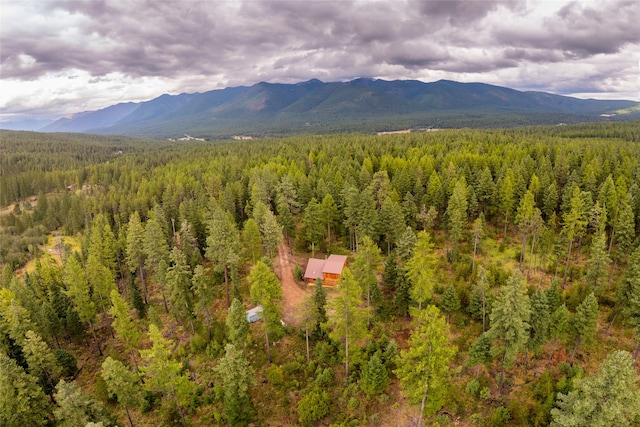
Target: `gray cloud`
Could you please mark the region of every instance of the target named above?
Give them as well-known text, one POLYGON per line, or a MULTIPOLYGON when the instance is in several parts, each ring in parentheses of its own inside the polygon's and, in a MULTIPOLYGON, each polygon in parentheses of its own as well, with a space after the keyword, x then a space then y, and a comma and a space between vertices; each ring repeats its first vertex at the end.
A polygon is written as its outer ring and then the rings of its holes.
MULTIPOLYGON (((637 55, 633 66, 622 57, 640 49, 640 4, 636 1, 555 3, 526 1, 313 0, 309 1, 245 1, 71 0, 23 2, 4 0, 0 29, 2 84, 33 86, 52 78, 63 79, 77 71, 88 75, 68 85, 69 91, 62 99, 57 91, 41 104, 56 113, 83 101, 90 107, 97 102, 87 98, 91 90, 122 90, 114 95, 156 96, 165 91, 201 91, 226 85, 251 84, 261 80, 289 82, 318 78, 328 81, 348 79, 362 76, 388 78, 449 79, 484 81, 520 88, 535 87, 534 77, 544 82, 551 66, 555 74, 575 74, 570 83, 550 85, 548 90, 561 91, 583 88, 637 92, 637 55), (622 66, 613 81, 610 73, 598 72, 609 62, 622 66), (88 88, 73 86, 83 81, 88 88)), ((36 108, 34 101, 16 95, 7 101, 0 94, 0 105, 4 110, 36 108)), ((109 103, 111 97, 101 94, 94 97, 109 103)))

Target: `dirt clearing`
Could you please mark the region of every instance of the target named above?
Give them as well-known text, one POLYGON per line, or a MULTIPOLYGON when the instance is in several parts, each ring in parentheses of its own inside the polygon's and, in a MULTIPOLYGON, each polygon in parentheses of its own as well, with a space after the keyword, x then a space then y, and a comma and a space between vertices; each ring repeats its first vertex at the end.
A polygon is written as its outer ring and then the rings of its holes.
POLYGON ((283 242, 278 248, 278 257, 274 267, 280 279, 283 291, 283 319, 286 324, 291 325, 300 326, 300 315, 302 303, 307 294, 307 290, 300 285, 295 281, 293 273, 294 269, 294 263, 291 259, 289 249, 283 242))

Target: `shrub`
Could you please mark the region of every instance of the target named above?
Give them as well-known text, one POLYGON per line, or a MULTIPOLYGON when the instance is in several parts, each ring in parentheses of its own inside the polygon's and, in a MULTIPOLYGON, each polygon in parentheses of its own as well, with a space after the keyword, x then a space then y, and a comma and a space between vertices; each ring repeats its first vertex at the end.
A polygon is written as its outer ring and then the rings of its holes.
POLYGON ((327 415, 330 409, 330 396, 328 392, 320 389, 319 387, 314 387, 305 395, 302 398, 298 403, 298 414, 300 423, 307 425, 313 424, 327 415))

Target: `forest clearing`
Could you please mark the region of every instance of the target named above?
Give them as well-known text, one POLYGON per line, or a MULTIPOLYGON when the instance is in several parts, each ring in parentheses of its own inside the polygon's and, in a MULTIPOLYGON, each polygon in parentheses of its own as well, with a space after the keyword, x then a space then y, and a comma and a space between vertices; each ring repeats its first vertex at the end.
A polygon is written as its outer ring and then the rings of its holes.
POLYGON ((452 130, 384 135, 343 134, 240 141, 166 141, 1 131, 0 160, 0 375, 0 424, 10 426, 195 426, 358 426, 503 426, 640 425, 640 395, 637 359, 640 346, 640 127, 638 122, 488 130, 452 130), (301 280, 309 258, 325 259, 332 253, 348 258, 334 288, 301 280), (249 324, 245 310, 262 305, 264 319, 249 324))

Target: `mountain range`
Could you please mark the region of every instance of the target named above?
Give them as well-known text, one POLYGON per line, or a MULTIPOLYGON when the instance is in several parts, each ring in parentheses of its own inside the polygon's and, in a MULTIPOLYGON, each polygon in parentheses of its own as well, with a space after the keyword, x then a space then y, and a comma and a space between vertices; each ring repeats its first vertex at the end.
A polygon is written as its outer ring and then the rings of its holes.
POLYGON ((201 137, 222 137, 237 134, 258 136, 294 133, 314 133, 356 131, 389 131, 410 128, 471 127, 488 127, 632 119, 640 117, 640 103, 621 100, 612 101, 574 98, 541 92, 523 92, 508 88, 480 83, 463 83, 445 80, 429 83, 412 80, 387 81, 362 78, 346 82, 325 82, 315 79, 295 84, 258 83, 252 86, 234 87, 194 94, 164 95, 145 102, 116 104, 103 109, 78 113, 60 119, 38 130, 46 132, 72 132, 147 136, 159 138, 179 137, 185 134, 201 137))

